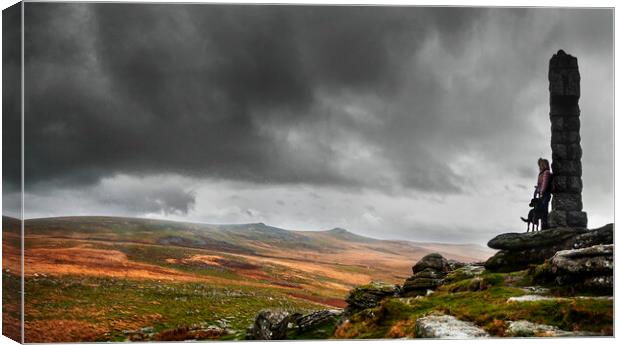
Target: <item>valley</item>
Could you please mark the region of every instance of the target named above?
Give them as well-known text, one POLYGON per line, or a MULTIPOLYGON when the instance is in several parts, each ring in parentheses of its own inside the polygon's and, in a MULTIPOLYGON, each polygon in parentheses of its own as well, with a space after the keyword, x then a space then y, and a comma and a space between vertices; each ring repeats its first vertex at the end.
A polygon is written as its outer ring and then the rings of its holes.
MULTIPOLYGON (((261 223, 236 225, 214 225, 131 218, 103 217, 64 217, 25 220, 25 287, 26 293, 25 320, 26 342, 126 340, 133 330, 151 326, 157 332, 182 326, 227 324, 228 337, 240 337, 260 309, 277 308, 302 312, 330 308, 344 308, 347 292, 354 287, 372 281, 399 283, 411 274, 411 265, 430 252, 439 252, 447 258, 465 262, 481 261, 492 255, 494 251, 475 245, 426 244, 406 241, 385 241, 360 236, 343 229, 320 231, 293 231, 276 228, 261 223), (59 332, 59 324, 68 331, 59 332)), ((19 278, 15 273, 20 271, 18 232, 3 230, 3 276, 7 285, 19 278)), ((3 227, 16 223, 13 219, 3 217, 3 227)))

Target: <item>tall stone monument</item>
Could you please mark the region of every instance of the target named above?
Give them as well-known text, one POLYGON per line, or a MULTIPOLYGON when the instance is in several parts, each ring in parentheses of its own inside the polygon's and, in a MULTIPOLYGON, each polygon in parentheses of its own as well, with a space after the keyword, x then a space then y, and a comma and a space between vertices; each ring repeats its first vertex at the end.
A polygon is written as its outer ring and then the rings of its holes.
POLYGON ((549 68, 550 113, 551 129, 552 166, 554 191, 549 218, 550 227, 564 227, 587 228, 587 216, 583 209, 581 192, 583 187, 582 180, 582 167, 581 163, 582 151, 580 144, 580 110, 578 102, 580 97, 580 76, 576 57, 566 54, 563 50, 559 50, 550 60, 549 68))

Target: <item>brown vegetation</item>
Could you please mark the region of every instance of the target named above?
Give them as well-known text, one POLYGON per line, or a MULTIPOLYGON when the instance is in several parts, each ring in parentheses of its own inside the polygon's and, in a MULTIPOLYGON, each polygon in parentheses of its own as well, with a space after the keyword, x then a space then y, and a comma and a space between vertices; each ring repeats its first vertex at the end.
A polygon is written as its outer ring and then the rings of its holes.
MULTIPOLYGON (((196 238, 209 243, 208 247, 196 246, 189 236, 185 242, 164 244, 158 242, 156 234, 145 232, 144 239, 125 229, 114 228, 115 234, 102 227, 90 229, 88 233, 64 229, 58 223, 56 228, 46 229, 44 221, 40 221, 39 227, 31 229, 25 239, 25 277, 38 288, 49 282, 79 282, 81 289, 102 289, 119 288, 114 285, 98 286, 101 282, 90 278, 118 279, 119 283, 131 281, 135 284, 145 284, 149 281, 173 291, 195 283, 220 288, 224 294, 239 292, 228 290, 243 287, 256 287, 269 292, 261 301, 255 300, 251 292, 233 303, 260 304, 290 303, 297 305, 345 308, 344 298, 352 287, 374 280, 399 283, 410 274, 412 263, 428 253, 429 249, 396 242, 385 241, 351 242, 319 233, 307 235, 321 243, 329 243, 329 250, 310 246, 291 249, 292 242, 264 243, 254 239, 238 239, 230 245, 214 246, 222 241, 207 238, 199 233, 196 238), (245 249, 245 251, 230 251, 231 246, 245 249)), ((198 330, 170 322, 170 301, 159 301, 150 297, 142 302, 142 311, 114 304, 73 306, 40 310, 44 300, 60 304, 67 303, 46 292, 37 298, 30 298, 26 303, 26 342, 55 342, 98 341, 116 339, 126 331, 164 323, 171 329, 158 333, 158 340, 215 339, 223 336, 204 329, 198 330)), ((19 236, 3 242, 4 257, 3 268, 20 273, 19 236)), ((393 328, 390 336, 399 337, 408 326, 403 324, 393 328)), ((5 314, 5 330, 19 329, 18 324, 13 328, 5 314)), ((80 226, 79 218, 75 220, 62 226, 80 226)), ((174 317, 183 318, 190 317, 182 313, 174 317)), ((224 307, 234 310, 237 304, 224 307)))
POLYGON ((194 281, 200 278, 177 271, 157 266, 129 261, 124 253, 114 250, 107 250, 82 247, 73 248, 49 249, 38 248, 34 249, 26 249, 25 254, 25 275, 29 276, 37 273, 56 275, 87 275, 142 279, 172 280, 181 281, 194 281))
POLYGON ((29 321, 25 323, 25 341, 31 343, 60 342, 90 342, 97 341, 100 336, 106 332, 107 328, 103 326, 94 324, 87 322, 74 320, 61 319, 57 320, 45 320, 29 321))
POLYGON ((331 298, 327 298, 316 296, 299 293, 289 293, 290 296, 314 302, 328 306, 339 308, 344 308, 348 305, 344 299, 331 298))

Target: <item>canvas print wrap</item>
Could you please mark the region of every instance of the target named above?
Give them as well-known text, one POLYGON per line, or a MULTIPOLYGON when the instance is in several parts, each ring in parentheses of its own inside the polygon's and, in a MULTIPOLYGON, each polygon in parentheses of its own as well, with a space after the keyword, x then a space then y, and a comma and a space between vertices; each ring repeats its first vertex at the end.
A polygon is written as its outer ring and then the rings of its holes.
POLYGON ((3 10, 3 335, 25 343, 70 342, 392 339, 543 337, 613 337, 613 8, 523 8, 367 6, 24 2, 3 10))
POLYGON ((21 68, 21 38, 22 34, 21 15, 21 5, 17 4, 3 10, 2 17, 2 148, 2 270, 2 334, 15 341, 22 342, 23 301, 22 297, 23 277, 22 194, 22 161, 21 157, 22 135, 21 93, 22 89, 21 68))

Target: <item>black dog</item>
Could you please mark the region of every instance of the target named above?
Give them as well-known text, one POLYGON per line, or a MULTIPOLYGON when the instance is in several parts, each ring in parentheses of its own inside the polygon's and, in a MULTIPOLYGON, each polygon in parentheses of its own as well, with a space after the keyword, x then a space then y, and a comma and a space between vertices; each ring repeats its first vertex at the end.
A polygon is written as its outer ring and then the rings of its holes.
POLYGON ((542 217, 540 208, 542 204, 542 200, 538 198, 532 198, 529 206, 533 208, 529 211, 527 219, 520 217, 522 221, 527 222, 527 229, 526 233, 530 231, 530 224, 532 224, 532 232, 536 231, 540 231, 539 224, 542 217))

